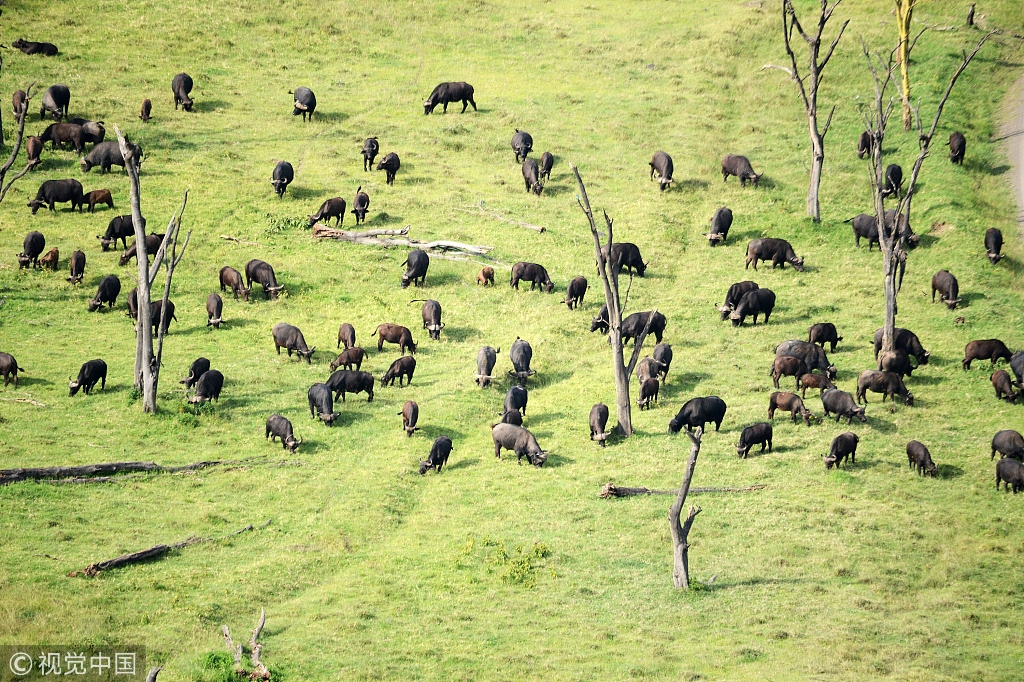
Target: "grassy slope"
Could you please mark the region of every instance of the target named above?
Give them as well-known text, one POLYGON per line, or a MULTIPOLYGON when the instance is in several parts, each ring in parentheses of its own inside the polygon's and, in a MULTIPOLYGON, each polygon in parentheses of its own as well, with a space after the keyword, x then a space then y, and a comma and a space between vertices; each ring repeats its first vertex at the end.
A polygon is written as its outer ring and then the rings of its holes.
MULTIPOLYGON (((1021 408, 995 403, 984 364, 963 375, 958 361, 966 340, 997 336, 1021 348, 1021 258, 1005 164, 993 143, 998 103, 1023 61, 1019 43, 986 48, 954 93, 942 130, 967 133, 969 161, 955 169, 939 153, 927 163, 913 221, 924 245, 912 254, 899 322, 919 333, 934 360, 910 381, 918 406, 883 408, 873 397, 856 467, 826 474, 819 458, 841 426, 776 424, 776 453, 738 462, 732 447, 742 426, 764 418, 772 346, 822 320, 835 321, 846 339, 832 356, 847 391, 872 360, 870 337, 882 316, 877 257, 854 249, 845 219, 868 207, 865 171, 851 152, 860 126, 855 104, 869 90, 857 39, 892 40, 885 2, 841 6, 853 22, 827 77, 825 100, 839 103, 822 190, 825 221, 815 228, 803 217, 808 143, 792 85, 759 65, 780 59, 776 13, 732 2, 706 6, 458 3, 175 5, 105 3, 56 27, 39 16, 78 16, 74 3, 23 3, 5 8, 8 35, 56 41, 63 55, 52 60, 7 56, 6 91, 31 81, 68 83, 74 113, 118 123, 145 146, 144 213, 158 226, 192 187, 186 223, 196 231, 174 291, 180 319, 168 341, 160 416, 146 419, 128 400, 134 337, 122 312, 88 315, 84 301, 105 273, 127 274, 93 239, 114 213, 29 215, 23 203, 43 178, 81 177, 87 189, 113 188, 119 212, 128 205, 125 177, 80 174, 73 153, 46 153, 44 168, 16 187, 0 209, 1 347, 28 369, 17 392, 49 406, 0 403, 0 467, 147 458, 171 465, 208 458, 262 457, 247 467, 93 487, 14 486, 0 490, 0 642, 136 641, 147 645, 169 681, 202 677, 200 655, 223 648, 216 627, 248 628, 262 603, 269 611, 265 658, 295 679, 382 678, 597 678, 702 676, 706 679, 1012 679, 1021 667, 1020 500, 994 494, 986 444, 997 428, 1021 428, 1021 408), (589 405, 613 400, 605 341, 581 331, 600 303, 593 289, 582 312, 569 312, 552 296, 473 287, 474 264, 434 261, 424 291, 399 290, 403 252, 310 241, 296 222, 327 197, 369 189, 373 227, 412 225, 414 235, 490 244, 502 262, 543 261, 561 289, 572 275, 593 273, 590 246, 565 161, 580 164, 592 201, 615 217, 619 238, 639 243, 653 268, 631 288, 630 308, 665 311, 676 359, 659 408, 635 415, 638 437, 602 451, 586 440, 589 405), (380 321, 418 325, 418 307, 407 300, 422 294, 442 301, 447 326, 441 343, 422 342, 415 385, 344 405, 341 428, 314 427, 304 413, 306 387, 326 376, 331 353, 318 351, 312 367, 272 354, 269 327, 288 320, 326 352, 342 320, 354 323, 362 346, 380 321), (686 398, 713 392, 731 405, 722 433, 707 435, 695 485, 768 484, 760 494, 706 497, 693 537, 692 570, 699 581, 718 574, 714 586, 682 594, 671 589, 667 497, 606 502, 595 497, 604 481, 668 488, 678 481, 689 441, 664 435, 666 421, 686 398), (508 348, 517 335, 532 341, 537 359, 527 424, 554 455, 542 471, 491 458, 488 430, 505 386, 482 392, 472 383, 473 358, 483 343, 508 348), (752 277, 781 300, 770 326, 736 330, 719 323, 711 306, 740 278, 746 240, 764 234, 789 238, 810 265, 805 273, 762 271, 752 277), (203 303, 224 263, 240 268, 253 256, 273 262, 289 294, 276 303, 226 304, 226 329, 206 330, 203 303), (174 558, 85 581, 62 577, 94 560, 195 533, 214 536, 269 517, 275 522, 260 534, 190 548, 174 558), (39 228, 66 258, 79 245, 89 256, 86 283, 78 290, 49 273, 16 271, 13 258, 27 230, 39 228), (183 415, 176 377, 201 353, 228 377, 224 398, 211 414, 183 415), (544 197, 524 194, 506 142, 517 126, 559 160, 544 197), (480 113, 423 117, 418 105, 436 81, 463 78, 476 86, 480 113), (528 587, 504 580, 495 542, 530 552, 536 541, 550 548, 528 587), (361 170, 358 148, 371 133, 404 159, 395 187, 361 170), (104 393, 68 399, 63 378, 92 356, 107 359, 112 379, 104 393), (718 181, 718 159, 729 151, 748 155, 769 180, 756 192, 718 181), (274 410, 292 419, 305 444, 280 468, 281 451, 262 442, 263 419, 274 410), (966 324, 928 301, 930 275, 945 266, 960 278, 966 324), (420 478, 414 464, 442 432, 457 443, 449 473, 420 478), (908 473, 902 447, 913 437, 928 443, 945 476, 924 481, 908 473), (551 228, 541 235, 451 210, 478 201, 551 228), (699 235, 714 209, 724 203, 737 217, 728 246, 710 251, 699 235), (646 179, 648 157, 660 147, 675 158, 677 187, 660 195, 646 179), (196 114, 169 111, 169 78, 184 68, 196 79, 196 114), (290 116, 288 90, 302 83, 319 94, 318 120, 306 126, 290 116), (267 181, 275 159, 290 159, 298 177, 284 200, 276 200, 267 181), (984 260, 981 236, 989 225, 1003 228, 1009 256, 995 269, 984 260), (405 440, 396 412, 409 397, 420 402, 424 431, 405 440), (144 127, 135 117, 142 97, 153 98, 156 118, 144 127), (222 233, 261 243, 262 248, 225 243, 222 233)), ((914 66, 918 91, 929 112, 969 35, 945 31, 923 37, 914 66)), ((1006 0, 985 8, 994 24, 1021 26, 1020 6, 1006 0)), ((894 158, 908 168, 917 149, 912 136, 892 135, 894 158)), ((366 368, 379 375, 396 354, 373 352, 366 368)), ((932 6, 923 19, 941 25, 960 21, 932 6)))

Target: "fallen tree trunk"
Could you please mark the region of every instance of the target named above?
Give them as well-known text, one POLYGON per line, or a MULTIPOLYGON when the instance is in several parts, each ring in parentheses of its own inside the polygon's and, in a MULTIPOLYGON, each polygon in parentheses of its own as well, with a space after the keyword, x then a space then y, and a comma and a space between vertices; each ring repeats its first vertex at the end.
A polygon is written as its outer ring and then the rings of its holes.
MULTIPOLYGON (((605 498, 615 498, 645 495, 678 495, 679 490, 657 490, 644 487, 621 487, 607 482, 598 497, 605 498)), ((689 494, 714 493, 738 493, 754 491, 763 489, 767 486, 761 483, 743 488, 717 487, 689 488, 689 494)))
POLYGON ((78 482, 98 476, 104 477, 124 473, 154 472, 167 473, 196 470, 221 465, 222 461, 205 461, 177 467, 165 467, 152 462, 120 462, 93 464, 80 466, 61 466, 38 468, 21 468, 0 470, 0 485, 31 480, 54 479, 79 479, 78 482))
POLYGON ((312 236, 317 239, 323 239, 327 238, 342 241, 367 245, 374 245, 386 247, 397 246, 414 247, 427 251, 436 250, 442 252, 453 251, 470 255, 484 256, 495 247, 490 246, 474 245, 448 240, 425 241, 409 238, 408 235, 411 225, 399 230, 370 230, 362 232, 355 232, 329 227, 321 223, 316 223, 313 228, 312 236), (383 237, 400 237, 398 238, 381 238, 383 237))

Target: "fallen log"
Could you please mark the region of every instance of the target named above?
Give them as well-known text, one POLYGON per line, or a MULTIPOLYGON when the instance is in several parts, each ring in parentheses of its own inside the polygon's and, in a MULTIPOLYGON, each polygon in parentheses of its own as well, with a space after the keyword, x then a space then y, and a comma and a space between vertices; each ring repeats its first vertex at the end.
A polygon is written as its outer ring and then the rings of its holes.
MULTIPOLYGON (((607 482, 598 496, 602 498, 619 497, 626 497, 642 495, 677 495, 680 490, 657 490, 644 487, 621 487, 607 482)), ((742 488, 718 487, 690 488, 688 494, 713 493, 735 493, 748 492, 763 489, 767 486, 762 483, 742 488)))
POLYGON ((469 207, 460 208, 456 207, 455 210, 466 213, 476 214, 491 218, 543 233, 546 231, 546 227, 536 225, 513 219, 508 218, 496 212, 487 210, 484 206, 484 201, 480 200, 475 207, 476 211, 469 207))
MULTIPOLYGON (((202 538, 193 535, 180 542, 172 544, 161 544, 142 550, 122 555, 113 559, 93 563, 83 569, 68 573, 66 577, 75 577, 79 576, 92 577, 102 572, 158 558, 172 551, 181 549, 193 545, 231 537, 257 528, 250 524, 243 528, 220 538, 202 538)), ((271 521, 269 520, 259 527, 259 529, 267 527, 271 521)))
POLYGON ((24 398, 0 398, 0 400, 7 402, 13 402, 30 404, 39 407, 48 407, 43 403, 32 399, 24 398))
POLYGON ((204 461, 176 467, 165 467, 152 462, 118 462, 94 464, 79 466, 61 466, 37 468, 20 468, 0 470, 0 485, 31 480, 58 479, 78 479, 73 482, 87 482, 96 477, 108 477, 116 474, 148 472, 171 473, 196 470, 221 465, 222 461, 204 461))
POLYGON ((427 242, 407 237, 411 226, 407 226, 399 230, 375 229, 362 232, 354 232, 330 227, 318 222, 313 227, 312 237, 318 239, 323 239, 327 238, 354 243, 387 247, 396 246, 414 247, 427 251, 435 250, 444 253, 451 251, 471 255, 484 256, 495 247, 490 246, 474 245, 447 240, 437 240, 427 242), (381 238, 383 237, 398 237, 396 238, 381 238))
POLYGON ((229 241, 245 245, 251 245, 261 247, 262 245, 258 243, 249 241, 242 240, 236 237, 228 235, 221 235, 220 238, 229 241))

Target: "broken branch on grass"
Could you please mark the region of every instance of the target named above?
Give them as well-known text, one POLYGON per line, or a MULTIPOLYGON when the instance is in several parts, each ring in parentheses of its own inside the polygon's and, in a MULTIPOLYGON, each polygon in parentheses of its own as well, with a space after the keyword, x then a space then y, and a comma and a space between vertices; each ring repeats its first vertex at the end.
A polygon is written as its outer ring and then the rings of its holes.
POLYGON ((227 235, 221 235, 220 238, 229 241, 241 244, 247 245, 251 245, 261 247, 262 245, 258 243, 249 241, 245 241, 233 236, 227 235))
POLYGON ((265 609, 261 608, 261 614, 249 641, 250 657, 254 670, 250 672, 245 669, 242 663, 242 657, 243 649, 242 644, 235 644, 231 636, 227 624, 221 626, 221 631, 225 639, 225 643, 235 662, 235 673, 253 680, 270 680, 270 672, 262 662, 260 657, 263 646, 258 640, 266 621, 265 609))
POLYGON ((39 407, 47 408, 46 404, 31 399, 25 398, 0 398, 2 400, 8 402, 14 402, 30 404, 39 407))
POLYGON ((396 246, 416 247, 426 251, 436 250, 444 253, 450 251, 485 257, 494 247, 490 246, 474 245, 448 240, 438 240, 427 242, 407 237, 411 226, 407 226, 399 230, 372 230, 361 232, 353 232, 329 227, 321 223, 316 223, 313 228, 312 237, 318 239, 327 238, 354 243, 387 247, 396 246), (381 236, 390 236, 399 238, 381 238, 381 236))
POLYGON ((61 466, 34 468, 20 468, 0 470, 0 485, 32 480, 59 479, 78 479, 74 482, 86 482, 94 478, 102 477, 106 480, 95 482, 106 482, 110 476, 115 474, 148 472, 171 473, 198 470, 226 463, 221 461, 204 461, 176 467, 167 467, 151 462, 118 462, 94 464, 79 466, 61 466))
POLYGON ((486 209, 484 205, 484 201, 480 200, 474 207, 455 208, 456 211, 473 214, 476 214, 488 217, 542 233, 546 232, 546 227, 532 224, 519 220, 508 218, 496 212, 486 209))
MULTIPOLYGON (((631 487, 617 486, 611 483, 606 483, 599 494, 600 498, 615 498, 645 495, 677 495, 680 490, 659 490, 642 487, 631 487)), ((749 492, 763 489, 767 486, 763 484, 757 484, 742 488, 722 487, 689 488, 689 494, 726 493, 736 493, 749 492)))

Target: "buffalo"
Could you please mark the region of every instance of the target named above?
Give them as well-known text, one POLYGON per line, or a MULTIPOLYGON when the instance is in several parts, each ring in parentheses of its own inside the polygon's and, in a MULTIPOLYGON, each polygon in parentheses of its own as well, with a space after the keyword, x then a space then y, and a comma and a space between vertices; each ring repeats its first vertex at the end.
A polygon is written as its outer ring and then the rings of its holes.
POLYGON ((365 357, 365 352, 362 348, 353 346, 345 349, 342 353, 337 356, 335 360, 330 363, 330 368, 332 372, 343 366, 346 369, 350 369, 354 366, 356 371, 361 370, 361 364, 365 357))
POLYGON ((45 248, 45 238, 43 234, 37 231, 30 231, 26 236, 23 242, 23 251, 17 257, 19 264, 19 269, 31 267, 35 268, 39 268, 39 258, 45 248))
POLYGON ((673 352, 671 346, 666 343, 658 343, 655 347, 653 353, 653 358, 661 365, 660 374, 662 381, 667 383, 667 377, 673 358, 673 352))
POLYGON ((647 333, 655 336, 657 343, 661 343, 667 323, 666 317, 659 312, 653 310, 634 313, 626 317, 621 324, 621 341, 624 347, 629 340, 638 340, 646 327, 647 333))
POLYGON ((737 176, 741 183, 744 187, 749 180, 756 189, 761 175, 754 173, 750 162, 746 157, 731 154, 727 154, 722 160, 721 166, 722 166, 723 181, 727 181, 728 177, 731 175, 737 176))
POLYGON ((733 212, 727 207, 720 207, 714 214, 711 220, 711 228, 708 236, 710 246, 714 247, 721 242, 725 242, 733 221, 733 212))
POLYGON ((421 315, 423 323, 423 329, 428 330, 429 337, 433 340, 439 340, 441 329, 445 326, 441 320, 442 310, 440 304, 435 300, 413 300, 412 302, 422 301, 421 315))
POLYGON ((127 315, 134 320, 138 320, 138 313, 139 309, 138 302, 138 290, 137 287, 132 289, 128 296, 127 305, 127 315))
MULTIPOLYGON (((95 145, 88 155, 83 158, 80 163, 82 172, 89 172, 92 167, 99 166, 102 174, 110 172, 112 166, 125 167, 125 160, 118 143, 111 141, 95 145)), ((132 143, 126 140, 131 150, 133 160, 137 166, 141 165, 143 151, 140 145, 132 143)))
POLYGON ((774 388, 779 389, 779 379, 783 376, 791 376, 795 377, 796 385, 796 389, 799 390, 801 377, 810 372, 803 360, 797 357, 787 356, 776 356, 769 374, 772 377, 774 388))
POLYGON ((191 364, 187 376, 178 382, 185 385, 186 391, 192 388, 199 380, 204 373, 210 370, 211 364, 207 358, 203 357, 199 357, 191 364))
POLYGON ((864 130, 858 138, 857 147, 857 154, 859 159, 863 159, 866 155, 870 153, 871 139, 872 136, 870 131, 864 130))
MULTIPOLYGON (((147 261, 155 256, 162 244, 165 236, 164 234, 151 234, 146 236, 143 241, 147 257, 147 261)), ((137 257, 138 249, 138 239, 130 247, 121 254, 118 263, 122 267, 128 264, 132 259, 137 257)))
POLYGON ((107 375, 107 364, 101 359, 95 359, 85 362, 81 367, 77 379, 71 379, 69 376, 69 396, 75 396, 80 389, 86 395, 88 396, 98 381, 101 385, 101 390, 105 390, 105 382, 107 375))
POLYGON ((1021 463, 1011 459, 1003 459, 997 464, 996 471, 996 489, 999 490, 1000 481, 1004 483, 1005 492, 1010 492, 1012 486, 1013 494, 1017 494, 1017 492, 1024 489, 1024 467, 1021 463))
POLYGON ((378 336, 378 352, 381 352, 384 342, 399 344, 403 356, 408 348, 411 355, 415 353, 417 345, 413 340, 410 330, 406 327, 394 324, 387 323, 379 325, 370 336, 378 336))
POLYGON ((606 441, 610 433, 605 431, 609 415, 609 410, 606 404, 598 403, 592 407, 589 418, 590 428, 590 441, 597 440, 603 448, 606 446, 606 441))
POLYGON ((298 87, 293 92, 289 91, 289 94, 293 94, 293 116, 302 115, 304 121, 312 121, 312 116, 315 111, 317 103, 315 95, 312 90, 307 87, 298 87))
POLYGON ((901 189, 903 181, 903 175, 902 168, 896 164, 890 164, 886 169, 885 176, 881 193, 884 196, 889 196, 898 193, 901 189))
POLYGON ((512 450, 517 456, 517 462, 521 464, 522 458, 526 457, 529 462, 537 467, 542 467, 548 457, 548 453, 541 449, 534 435, 523 427, 505 423, 500 423, 492 426, 492 438, 494 445, 496 458, 500 459, 500 449, 512 450))
POLYGON ((394 361, 386 372, 381 378, 381 387, 389 386, 393 386, 393 382, 397 377, 400 383, 400 387, 403 387, 406 376, 410 386, 415 370, 416 360, 413 356, 403 356, 394 361))
POLYGON ((477 285, 487 286, 489 284, 493 287, 495 283, 494 278, 494 269, 489 266, 484 266, 477 275, 477 285))
POLYGON ((152 103, 150 99, 145 98, 142 103, 139 117, 144 123, 149 121, 151 118, 152 107, 152 103))
POLYGON ((175 305, 172 301, 167 300, 165 309, 163 299, 150 302, 151 318, 151 323, 153 327, 153 333, 156 334, 159 328, 163 334, 167 334, 172 320, 177 321, 175 313, 175 305))
POLYGON ((759 288, 755 282, 749 281, 744 281, 732 284, 727 293, 725 300, 722 304, 716 304, 717 309, 721 314, 721 320, 723 321, 729 318, 730 314, 738 305, 744 295, 748 292, 759 288))
POLYGON ((567 289, 565 303, 570 310, 576 307, 581 306, 586 292, 589 287, 586 277, 578 276, 571 281, 567 289))
MULTIPOLYGON (((917 336, 910 330, 898 328, 894 328, 893 339, 893 346, 897 349, 903 349, 910 355, 914 357, 918 365, 926 365, 931 354, 924 349, 917 336)), ((877 360, 882 346, 883 334, 883 328, 878 328, 874 335, 874 352, 877 360)))
POLYGON ((91 313, 101 308, 104 303, 108 303, 108 308, 112 309, 120 292, 121 286, 119 278, 114 275, 108 275, 103 278, 99 284, 96 297, 88 302, 88 309, 91 313))
POLYGON ((1005 399, 1010 403, 1015 404, 1017 396, 1013 389, 1013 385, 1009 373, 1004 370, 999 370, 990 375, 990 380, 994 388, 997 399, 1005 399))
POLYGON ((220 289, 223 292, 230 288, 236 301, 241 297, 245 301, 249 301, 251 286, 247 289, 243 284, 242 275, 237 270, 230 266, 225 266, 219 271, 220 289))
POLYGON ((393 186, 396 174, 399 169, 401 164, 399 156, 395 152, 390 152, 376 165, 376 170, 384 170, 386 174, 386 182, 389 186, 393 186))
POLYGON ((964 156, 966 147, 966 140, 964 135, 957 130, 950 134, 948 144, 950 151, 949 157, 952 164, 963 165, 964 156))
POLYGON ((956 277, 946 270, 941 270, 933 276, 931 285, 932 289, 932 303, 935 303, 935 295, 937 291, 940 295, 940 298, 947 306, 950 310, 954 310, 963 299, 959 296, 958 283, 956 277))
POLYGON ((801 393, 802 398, 806 398, 806 390, 809 388, 818 388, 821 393, 827 388, 835 388, 835 385, 823 374, 810 372, 800 377, 801 393))
POLYGON ((420 429, 416 425, 418 421, 419 409, 418 404, 413 401, 406 401, 403 406, 402 411, 398 414, 402 416, 403 424, 403 429, 405 430, 407 437, 411 437, 415 431, 420 429))
POLYGON ((593 318, 590 327, 590 332, 598 331, 599 329, 602 334, 608 333, 610 324, 607 304, 603 304, 597 317, 593 318))
POLYGON ((503 415, 512 412, 517 412, 525 416, 528 403, 528 391, 524 386, 514 385, 507 390, 503 406, 503 415))
POLYGON ((836 367, 829 362, 824 349, 811 343, 798 340, 790 340, 779 345, 776 349, 776 356, 790 356, 802 359, 809 370, 817 369, 823 373, 831 380, 835 380, 837 373, 836 367))
POLYGON ((308 405, 312 420, 319 418, 326 426, 331 427, 336 420, 340 417, 340 414, 334 412, 332 393, 331 389, 325 383, 314 383, 307 392, 308 405))
POLYGON ((43 143, 47 142, 51 142, 51 149, 55 150, 67 143, 72 144, 76 152, 80 153, 84 153, 84 131, 80 125, 69 123, 55 123, 48 126, 39 137, 43 143))
POLYGON ((408 267, 401 277, 401 284, 402 288, 407 288, 411 282, 416 286, 421 286, 425 284, 425 280, 429 266, 429 255, 424 251, 418 248, 410 251, 406 260, 401 264, 408 267))
POLYGON ((451 440, 448 436, 438 436, 432 445, 430 452, 426 461, 420 461, 419 472, 422 476, 431 469, 435 469, 439 473, 447 462, 453 449, 453 444, 451 440))
POLYGON ((736 446, 737 455, 746 459, 753 445, 760 444, 762 454, 767 447, 768 452, 772 452, 773 426, 767 422, 762 422, 744 428, 741 434, 740 439, 736 446))
POLYGON ((370 137, 365 139, 361 152, 363 158, 364 172, 368 172, 372 170, 374 161, 379 152, 379 143, 377 137, 370 137))
POLYGON ((279 161, 276 165, 273 171, 272 178, 270 182, 273 186, 278 197, 282 198, 287 189, 288 185, 294 180, 294 171, 292 165, 286 161, 279 161))
POLYGON ((734 309, 728 314, 734 326, 742 326, 747 316, 752 314, 754 323, 756 326, 758 314, 764 314, 763 324, 767 324, 773 311, 776 300, 776 294, 768 288, 756 288, 744 294, 734 309))
POLYGON ((302 332, 296 327, 283 322, 274 325, 272 329, 272 333, 277 354, 280 355, 280 350, 282 346, 286 349, 290 358, 293 351, 301 358, 305 359, 307 364, 311 364, 311 357, 315 351, 315 347, 309 348, 304 339, 302 332))
POLYGON ((356 335, 354 327, 348 322, 340 324, 337 339, 337 348, 341 348, 343 344, 346 350, 355 346, 356 340, 356 335))
POLYGON ((550 152, 542 152, 540 163, 540 178, 546 181, 550 179, 550 174, 553 167, 554 157, 550 152))
POLYGON ((923 444, 916 440, 911 440, 906 447, 906 451, 910 468, 918 473, 918 475, 925 475, 934 477, 937 473, 937 466, 933 463, 928 448, 923 444))
POLYGON ((650 169, 650 179, 654 180, 655 174, 657 174, 659 183, 659 191, 665 191, 673 180, 673 174, 674 170, 672 158, 666 153, 662 151, 658 151, 654 155, 652 159, 649 163, 650 169))
POLYGON ((1016 378, 1016 384, 1019 388, 1024 389, 1024 351, 1017 351, 1010 357, 1010 366, 1016 378))
POLYGON ((365 217, 369 207, 370 202, 368 194, 362 190, 360 185, 354 200, 352 213, 356 216, 356 223, 357 225, 365 221, 365 217))
POLYGON ((15 358, 8 353, 0 352, 0 375, 3 375, 5 388, 12 380, 16 389, 18 385, 18 372, 24 372, 25 370, 19 366, 15 358))
POLYGON ((844 338, 838 335, 837 329, 833 323, 816 323, 810 327, 808 342, 818 344, 823 348, 826 342, 831 345, 830 351, 835 352, 836 344, 844 338))
POLYGON ((83 280, 86 261, 86 257, 83 251, 77 249, 72 255, 69 261, 69 276, 66 280, 73 284, 79 284, 83 280))
POLYGON ((641 385, 650 378, 659 378, 662 371, 662 366, 660 362, 650 357, 646 357, 637 364, 635 373, 641 385))
POLYGON ((998 339, 988 339, 986 340, 975 340, 968 343, 965 348, 965 356, 962 362, 962 367, 965 371, 969 369, 972 361, 977 359, 978 360, 990 359, 993 367, 998 359, 1005 359, 1008 363, 1011 359, 1011 353, 1004 343, 998 339))
POLYGON ((525 386, 528 377, 537 373, 530 368, 533 354, 532 347, 528 342, 517 337, 517 339, 512 345, 510 351, 510 358, 513 365, 513 370, 509 370, 509 375, 517 378, 521 386, 525 386))
POLYGON ((22 113, 23 108, 27 113, 28 97, 26 92, 22 90, 16 90, 12 97, 12 104, 14 116, 16 120, 22 113))
POLYGON ((98 122, 80 118, 72 118, 67 122, 82 127, 82 143, 91 143, 95 145, 103 142, 105 137, 105 130, 103 122, 98 122))
POLYGON ((187 73, 179 73, 172 78, 172 89, 174 100, 175 109, 177 110, 180 103, 183 110, 191 113, 194 103, 193 99, 189 95, 193 87, 193 80, 187 73))
POLYGON ((26 150, 27 160, 32 169, 41 164, 40 154, 43 150, 44 142, 41 137, 35 136, 29 136, 26 140, 26 150))
POLYGON ((212 326, 218 330, 222 322, 223 299, 216 293, 211 293, 208 297, 206 307, 208 315, 208 320, 207 327, 212 326))
POLYGON ((431 114, 437 105, 443 105, 443 113, 447 113, 447 104, 461 101, 463 105, 462 114, 471 104, 476 112, 477 108, 474 99, 474 87, 466 82, 444 82, 437 85, 433 90, 430 95, 423 103, 425 116, 431 114))
POLYGON ((850 424, 853 417, 857 418, 862 422, 866 422, 865 408, 857 406, 853 395, 837 388, 825 389, 820 393, 824 411, 824 417, 828 418, 834 412, 837 424, 842 416, 847 418, 847 424, 850 424))
POLYGON ((498 353, 500 353, 500 348, 496 349, 490 346, 484 346, 479 351, 477 357, 477 372, 475 380, 477 384, 483 388, 489 386, 491 382, 495 377, 492 376, 493 369, 496 363, 498 353))
POLYGON ((644 277, 648 264, 643 261, 639 248, 634 243, 622 242, 612 244, 610 250, 606 244, 601 250, 606 262, 620 274, 624 267, 632 276, 634 269, 639 277, 644 277))
POLYGON ((501 415, 500 423, 511 424, 517 426, 523 426, 523 418, 520 412, 516 411, 511 411, 505 412, 501 415))
POLYGON ((525 189, 527 192, 531 191, 538 196, 542 194, 543 186, 539 179, 539 167, 537 161, 533 159, 525 159, 522 164, 522 173, 525 185, 525 189))
POLYGON ((774 238, 760 238, 751 241, 748 245, 745 270, 753 263, 756 272, 758 261, 772 261, 772 269, 779 267, 785 268, 785 263, 790 262, 796 271, 804 272, 804 258, 796 256, 791 244, 786 240, 774 238))
POLYGON ((553 290, 554 286, 545 268, 539 264, 526 262, 517 262, 512 269, 510 279, 510 286, 518 290, 520 281, 531 281, 531 291, 538 286, 544 291, 549 293, 553 290))
POLYGON ((298 446, 302 441, 294 436, 292 424, 289 420, 277 414, 271 414, 266 421, 266 426, 265 437, 273 442, 278 438, 280 438, 283 448, 291 454, 295 454, 298 446))
POLYGON ((814 416, 806 407, 801 398, 794 393, 784 392, 773 392, 770 397, 768 411, 768 418, 773 420, 776 410, 780 410, 786 412, 790 412, 793 424, 796 424, 798 414, 803 420, 806 426, 810 426, 810 420, 814 416))
POLYGON ((59 122, 64 118, 68 116, 68 112, 71 94, 67 86, 62 84, 58 84, 49 87, 44 93, 40 110, 39 120, 43 120, 47 113, 51 115, 55 121, 59 122))
POLYGON ((912 377, 913 367, 906 351, 902 349, 897 349, 893 351, 879 353, 877 368, 880 371, 892 372, 901 378, 904 376, 912 377))
POLYGON ((312 227, 318 222, 322 222, 326 225, 334 217, 337 227, 343 226, 344 216, 346 210, 347 204, 343 198, 336 197, 325 200, 318 211, 314 214, 309 216, 309 226, 312 227))
POLYGON ((845 432, 835 437, 831 444, 829 455, 822 455, 827 469, 831 469, 834 465, 837 469, 842 463, 849 456, 851 464, 855 462, 856 449, 859 442, 859 437, 855 434, 851 432, 845 432))
POLYGON ((649 378, 641 383, 639 394, 637 398, 637 403, 640 409, 650 409, 652 402, 657 402, 660 385, 657 378, 649 378))
MULTIPOLYGON (((100 241, 102 251, 106 252, 112 247, 116 248, 116 243, 119 238, 121 240, 123 248, 127 249, 127 238, 135 236, 135 232, 132 214, 128 214, 114 217, 108 224, 105 234, 96 236, 100 241)), ((146 225, 146 220, 142 218, 141 226, 144 233, 146 225)))
POLYGON ((870 391, 883 394, 883 403, 887 397, 895 400, 897 394, 907 406, 913 406, 913 395, 905 386, 899 375, 891 372, 871 370, 864 370, 858 376, 856 399, 858 404, 862 401, 867 405, 866 392, 870 391))
POLYGON ((260 283, 263 289, 266 300, 277 299, 280 291, 284 289, 284 285, 278 285, 275 273, 271 265, 261 260, 254 259, 247 262, 245 267, 246 281, 246 286, 251 292, 253 280, 260 283))
POLYGON ((703 430, 706 423, 714 422, 718 431, 724 418, 727 408, 726 403, 716 396, 694 398, 686 402, 675 416, 669 422, 668 428, 670 433, 676 433, 684 427, 689 431, 698 426, 703 430))
POLYGON ((344 370, 339 370, 332 373, 326 384, 333 393, 336 400, 339 396, 345 402, 347 393, 357 394, 365 391, 368 396, 367 402, 372 402, 374 395, 374 385, 375 381, 373 375, 368 372, 344 370))
POLYGON ((986 231, 984 240, 986 249, 986 255, 992 264, 998 263, 1003 257, 1001 250, 1003 242, 1002 232, 996 228, 990 228, 986 231))
POLYGON ((43 268, 55 271, 58 269, 59 257, 59 251, 57 247, 53 247, 48 251, 46 255, 39 259, 39 265, 43 268))
POLYGON ((515 128, 515 132, 511 139, 511 147, 514 152, 516 163, 522 163, 527 157, 532 150, 533 140, 531 135, 527 132, 515 128))
POLYGON ((994 435, 991 444, 991 451, 990 461, 997 451, 1002 457, 1007 457, 1019 460, 1024 460, 1024 439, 1018 431, 1010 430, 1001 430, 994 435))
POLYGON ((868 240, 870 252, 877 243, 881 251, 880 242, 876 216, 863 213, 843 222, 851 223, 855 239, 856 248, 860 248, 860 240, 863 238, 868 240))
POLYGON ((20 50, 27 55, 33 55, 40 54, 46 56, 54 56, 58 54, 58 49, 54 44, 47 42, 39 42, 27 41, 22 38, 19 38, 11 43, 12 47, 20 50))
POLYGON ((88 211, 93 214, 96 204, 107 204, 110 209, 114 208, 114 205, 111 193, 109 189, 102 189, 92 191, 85 195, 84 202, 88 204, 88 211))
POLYGON ((84 195, 81 183, 73 179, 63 179, 61 180, 47 180, 41 184, 34 199, 26 204, 32 209, 31 214, 35 215, 38 209, 47 205, 50 211, 54 211, 54 203, 70 202, 72 211, 77 207, 81 214, 84 202, 84 195))

